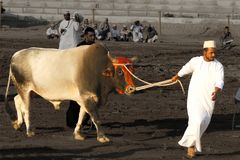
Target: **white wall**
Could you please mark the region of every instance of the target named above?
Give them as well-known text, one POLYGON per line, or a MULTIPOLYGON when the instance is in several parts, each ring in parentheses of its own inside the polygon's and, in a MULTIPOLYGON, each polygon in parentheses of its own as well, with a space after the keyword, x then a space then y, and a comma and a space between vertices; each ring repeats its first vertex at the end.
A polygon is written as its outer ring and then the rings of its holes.
MULTIPOLYGON (((20 15, 33 16, 38 18, 41 17, 48 20, 53 21, 57 20, 62 19, 62 15, 67 9, 71 12, 77 11, 83 14, 85 17, 92 18, 92 9, 96 8, 95 12, 94 12, 96 16, 95 19, 100 21, 107 17, 114 23, 132 22, 134 20, 138 19, 152 22, 153 21, 158 21, 158 11, 161 10, 163 14, 168 12, 172 13, 176 15, 182 15, 180 14, 196 17, 198 15, 207 17, 211 17, 221 19, 226 19, 226 15, 234 16, 235 19, 240 19, 240 0, 2 0, 7 12, 20 15)), ((186 20, 183 18, 177 18, 169 20, 172 23, 190 21, 190 19, 186 20)), ((168 18, 162 18, 163 22, 169 22, 168 18)), ((202 20, 200 19, 196 19, 191 22, 196 23, 202 20)))

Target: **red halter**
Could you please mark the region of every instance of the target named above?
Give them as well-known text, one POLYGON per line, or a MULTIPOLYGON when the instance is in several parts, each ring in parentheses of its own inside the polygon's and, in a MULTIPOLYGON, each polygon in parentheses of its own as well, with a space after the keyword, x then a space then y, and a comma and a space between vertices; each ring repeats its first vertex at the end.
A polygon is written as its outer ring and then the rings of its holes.
MULTIPOLYGON (((116 60, 117 61, 113 63, 113 65, 115 69, 115 71, 118 67, 122 67, 121 68, 124 74, 125 80, 125 82, 128 84, 125 86, 125 90, 129 87, 134 86, 134 84, 132 78, 132 77, 126 69, 125 67, 121 66, 121 63, 123 66, 123 64, 127 66, 130 71, 133 72, 133 65, 132 67, 133 62, 127 58, 125 57, 117 57, 116 60)), ((124 94, 124 91, 118 88, 116 88, 117 92, 120 94, 124 94)))

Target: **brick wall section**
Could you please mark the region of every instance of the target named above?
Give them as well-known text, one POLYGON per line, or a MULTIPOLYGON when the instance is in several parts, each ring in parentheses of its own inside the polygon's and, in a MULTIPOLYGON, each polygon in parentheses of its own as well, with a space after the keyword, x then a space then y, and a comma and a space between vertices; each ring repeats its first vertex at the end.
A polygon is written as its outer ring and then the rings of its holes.
MULTIPOLYGON (((128 22, 137 19, 153 22, 158 21, 158 11, 162 11, 163 15, 167 13, 173 14, 176 17, 191 18, 209 18, 226 19, 226 15, 231 15, 232 19, 240 19, 240 0, 67 0, 69 1, 63 0, 2 0, 7 12, 19 15, 33 16, 37 18, 43 18, 52 21, 56 21, 62 18, 62 14, 67 10, 72 13, 76 11, 91 19, 93 14, 93 10, 94 8, 95 19, 99 20, 103 20, 105 17, 109 17, 110 20, 114 22, 128 22)), ((163 18, 163 22, 168 21, 167 18, 163 18)))

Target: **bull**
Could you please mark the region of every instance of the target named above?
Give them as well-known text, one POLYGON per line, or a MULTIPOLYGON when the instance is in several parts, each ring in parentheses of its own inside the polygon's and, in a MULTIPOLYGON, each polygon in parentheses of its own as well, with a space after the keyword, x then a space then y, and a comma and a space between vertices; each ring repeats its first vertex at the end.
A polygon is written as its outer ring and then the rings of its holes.
MULTIPOLYGON (((12 56, 11 60, 7 87, 5 95, 5 107, 7 112, 12 120, 12 124, 15 129, 19 129, 22 125, 24 120, 26 127, 26 133, 28 137, 34 136, 30 123, 30 103, 31 93, 35 93, 52 103, 55 109, 59 109, 60 101, 67 100, 72 100, 77 102, 81 107, 79 114, 79 118, 73 133, 74 139, 79 140, 84 140, 85 138, 80 131, 83 119, 86 113, 88 113, 96 128, 97 134, 97 140, 102 143, 111 141, 104 133, 100 121, 98 113, 98 107, 106 103, 107 97, 110 92, 115 89, 120 93, 132 94, 134 85, 131 77, 120 65, 113 65, 117 63, 117 59, 111 57, 106 48, 100 44, 94 44, 89 46, 82 46, 75 48, 64 50, 40 48, 36 48, 34 47, 18 51, 12 56), (17 118, 9 106, 7 97, 11 80, 16 88, 17 94, 14 99, 17 116, 17 118)), ((128 59, 127 61, 132 63, 132 59, 128 59)))

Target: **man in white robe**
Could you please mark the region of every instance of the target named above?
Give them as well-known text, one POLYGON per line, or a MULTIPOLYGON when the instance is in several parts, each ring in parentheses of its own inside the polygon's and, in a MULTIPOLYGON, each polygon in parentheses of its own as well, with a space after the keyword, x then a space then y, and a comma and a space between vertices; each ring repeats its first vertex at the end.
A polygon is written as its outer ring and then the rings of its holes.
POLYGON ((51 24, 49 28, 47 29, 46 34, 48 39, 50 39, 59 38, 59 34, 57 29, 55 28, 54 24, 51 24))
POLYGON ((177 80, 185 75, 192 73, 191 81, 190 81, 188 94, 187 105, 187 111, 189 119, 188 122, 188 126, 181 140, 178 142, 180 146, 188 147, 187 156, 191 158, 195 156, 197 151, 200 152, 202 151, 201 147, 201 143, 200 138, 207 128, 210 122, 214 108, 216 98, 218 94, 222 89, 224 84, 224 73, 223 66, 220 62, 215 59, 216 51, 216 46, 215 41, 205 41, 203 47, 204 48, 203 52, 203 56, 195 57, 191 59, 188 63, 184 65, 177 75, 171 78, 173 82, 177 80))
POLYGON ((71 20, 70 15, 69 11, 68 13, 67 11, 64 15, 64 20, 60 23, 59 27, 60 39, 59 45, 59 49, 65 49, 72 48, 76 47, 79 42, 80 44, 81 38, 81 28, 79 22, 80 21, 76 21, 75 16, 75 14, 71 20))
POLYGON ((131 32, 132 30, 133 40, 135 42, 142 42, 143 40, 143 32, 142 34, 143 30, 143 26, 139 23, 141 22, 137 20, 138 21, 133 22, 135 23, 130 27, 131 32))

